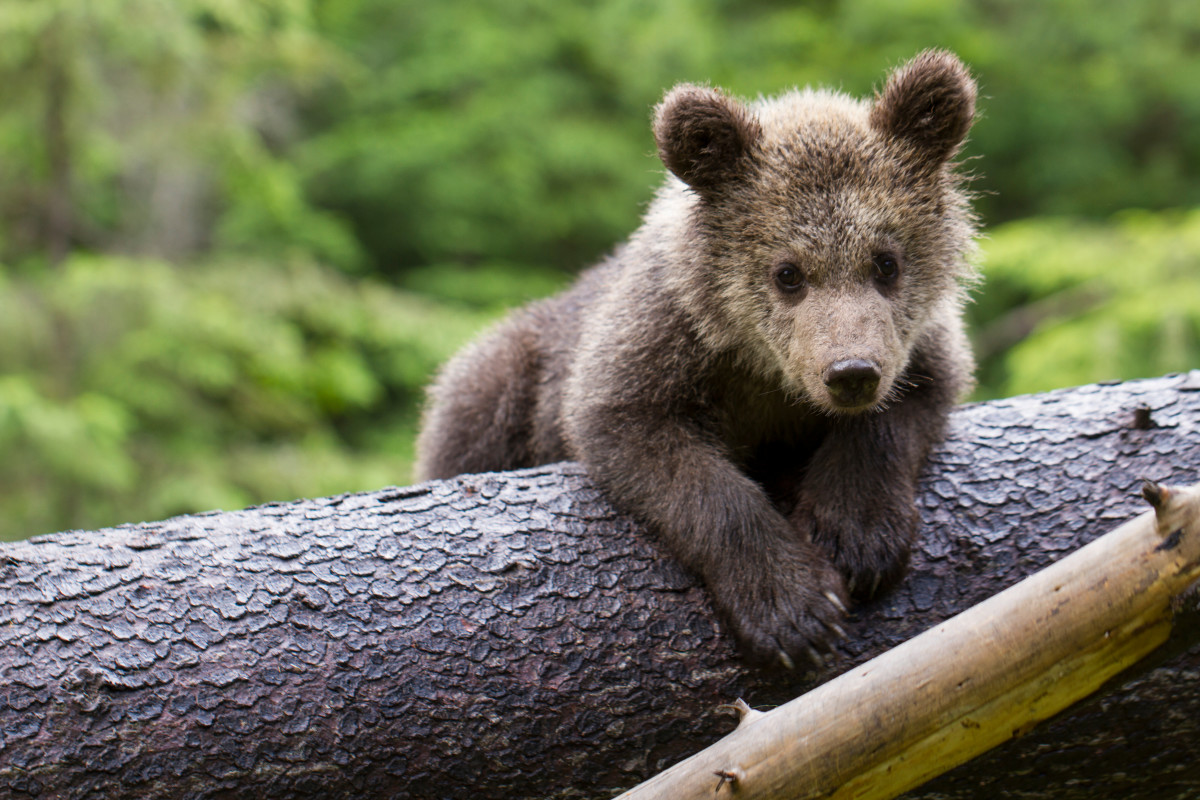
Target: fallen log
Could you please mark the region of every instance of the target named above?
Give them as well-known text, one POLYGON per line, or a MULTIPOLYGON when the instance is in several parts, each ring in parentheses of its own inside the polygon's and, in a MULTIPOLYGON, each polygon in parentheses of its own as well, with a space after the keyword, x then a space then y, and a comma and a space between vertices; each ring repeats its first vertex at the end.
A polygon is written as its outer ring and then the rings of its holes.
MULTIPOLYGON (((630 521, 614 513, 576 465, 562 465, 96 531, 56 534, 0 547, 0 794, 16 798, 597 797, 627 789, 722 737, 736 722, 717 708, 741 696, 757 708, 780 704, 1006 588, 1139 511, 1140 477, 1176 484, 1194 483, 1200 472, 1200 372, 1152 380, 1074 389, 962 407, 921 483, 923 533, 910 576, 896 592, 854 613, 845 656, 831 671, 767 672, 745 668, 713 619, 702 589, 630 521)), ((1115 680, 1094 700, 909 793, 906 797, 976 797, 981 789, 1026 797, 1195 797, 1200 786, 1200 624, 1177 624, 1158 664, 1115 680)), ((1176 612, 1196 613, 1191 597, 1176 612)))

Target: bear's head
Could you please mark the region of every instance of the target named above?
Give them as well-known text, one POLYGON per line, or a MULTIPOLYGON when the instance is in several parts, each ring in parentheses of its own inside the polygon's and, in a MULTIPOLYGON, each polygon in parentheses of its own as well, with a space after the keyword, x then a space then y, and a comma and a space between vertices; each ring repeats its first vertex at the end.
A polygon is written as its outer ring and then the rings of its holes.
POLYGON ((678 180, 663 191, 686 205, 686 256, 675 279, 711 345, 736 352, 791 393, 830 413, 851 413, 881 408, 904 382, 922 378, 905 372, 914 349, 927 331, 958 311, 972 273, 966 257, 973 247, 974 221, 952 164, 973 122, 976 86, 960 60, 948 53, 929 50, 896 70, 873 101, 859 101, 834 92, 803 90, 746 105, 712 88, 684 84, 670 91, 656 110, 654 132, 662 161, 678 180))

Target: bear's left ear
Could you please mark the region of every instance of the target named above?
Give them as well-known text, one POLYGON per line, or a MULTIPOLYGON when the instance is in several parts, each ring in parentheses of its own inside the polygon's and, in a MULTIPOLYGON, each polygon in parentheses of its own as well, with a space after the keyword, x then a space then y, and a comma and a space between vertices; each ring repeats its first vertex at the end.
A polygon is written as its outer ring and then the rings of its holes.
POLYGON ((963 142, 974 120, 976 92, 976 86, 967 69, 957 57, 950 52, 929 50, 921 53, 891 74, 881 95, 877 97, 869 118, 870 124, 878 131, 906 141, 939 166, 955 154, 963 142))
POLYGON ((661 159, 671 172, 694 189, 703 194, 720 186, 743 172, 762 135, 761 125, 752 112, 736 100, 715 89, 688 84, 680 84, 671 90, 656 108, 653 130, 661 159))

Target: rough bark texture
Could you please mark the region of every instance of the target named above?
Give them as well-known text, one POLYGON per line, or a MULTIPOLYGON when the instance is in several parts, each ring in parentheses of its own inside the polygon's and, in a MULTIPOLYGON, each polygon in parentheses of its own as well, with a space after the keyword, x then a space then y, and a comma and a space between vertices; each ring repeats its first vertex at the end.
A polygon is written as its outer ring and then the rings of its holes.
MULTIPOLYGON (((0 796, 86 798, 403 798, 599 797, 632 785, 732 730, 734 719, 715 708, 739 695, 758 708, 783 702, 833 674, 761 672, 744 668, 714 620, 702 589, 630 521, 614 513, 575 465, 556 466, 90 532, 55 534, 0 548, 0 796)), ((963 407, 925 476, 920 501, 925 530, 909 577, 895 593, 855 613, 843 670, 1001 590, 1145 508, 1137 496, 1141 475, 1173 484, 1200 480, 1200 372, 1147 381, 1082 388, 963 407)), ((1093 701, 906 796, 934 798, 1015 797, 1188 798, 1200 795, 1200 632, 1185 602, 1171 655, 1093 701)))

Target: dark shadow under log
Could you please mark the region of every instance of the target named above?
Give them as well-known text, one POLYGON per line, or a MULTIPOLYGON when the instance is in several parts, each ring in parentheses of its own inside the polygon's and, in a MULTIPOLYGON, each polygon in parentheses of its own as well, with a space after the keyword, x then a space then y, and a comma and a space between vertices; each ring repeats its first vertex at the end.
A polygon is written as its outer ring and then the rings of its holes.
MULTIPOLYGON (((833 674, 763 672, 744 668, 715 622, 702 589, 633 524, 613 512, 576 465, 555 466, 96 531, 58 534, 0 547, 0 796, 86 798, 408 798, 600 797, 638 782, 732 730, 734 719, 716 708, 740 695, 756 708, 779 704, 833 674)), ((910 575, 896 592, 854 614, 843 670, 986 598, 1143 510, 1139 478, 1182 484, 1200 480, 1200 372, 1153 380, 1075 389, 963 407, 924 477, 920 501, 924 530, 910 575)), ((1157 662, 1115 682, 1102 696, 905 796, 909 797, 1192 798, 1200 792, 1200 627, 1186 618, 1157 662)), ((1179 612, 1196 614, 1192 599, 1179 612)))

